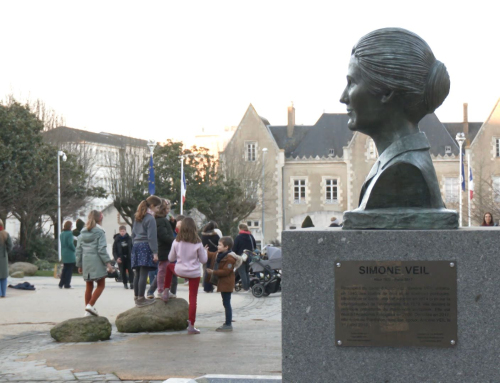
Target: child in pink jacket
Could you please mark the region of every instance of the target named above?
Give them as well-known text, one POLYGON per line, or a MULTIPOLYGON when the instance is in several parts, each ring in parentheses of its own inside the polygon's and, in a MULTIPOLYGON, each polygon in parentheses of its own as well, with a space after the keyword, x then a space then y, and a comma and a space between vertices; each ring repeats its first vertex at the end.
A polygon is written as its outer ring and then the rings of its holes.
POLYGON ((197 233, 196 224, 192 218, 188 217, 182 221, 179 233, 172 245, 168 258, 170 262, 175 262, 168 265, 164 285, 165 290, 163 291, 162 298, 164 302, 168 302, 172 278, 174 274, 180 277, 189 279, 189 309, 188 334, 199 334, 200 330, 196 329, 194 326, 196 315, 197 298, 201 274, 200 265, 207 263, 207 253, 197 233))

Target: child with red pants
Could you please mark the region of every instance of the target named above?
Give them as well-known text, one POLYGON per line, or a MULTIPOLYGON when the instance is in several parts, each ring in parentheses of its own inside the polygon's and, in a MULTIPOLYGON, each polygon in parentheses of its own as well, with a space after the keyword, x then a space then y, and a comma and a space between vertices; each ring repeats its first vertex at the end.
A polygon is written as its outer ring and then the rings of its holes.
POLYGON ((167 268, 162 299, 164 302, 168 302, 172 278, 174 274, 180 277, 189 279, 189 309, 188 334, 199 334, 201 331, 194 327, 196 316, 196 311, 198 290, 201 277, 200 265, 207 263, 207 253, 197 233, 197 228, 193 218, 187 217, 182 220, 182 223, 179 233, 172 245, 168 258, 170 262, 178 262, 169 264, 167 268))

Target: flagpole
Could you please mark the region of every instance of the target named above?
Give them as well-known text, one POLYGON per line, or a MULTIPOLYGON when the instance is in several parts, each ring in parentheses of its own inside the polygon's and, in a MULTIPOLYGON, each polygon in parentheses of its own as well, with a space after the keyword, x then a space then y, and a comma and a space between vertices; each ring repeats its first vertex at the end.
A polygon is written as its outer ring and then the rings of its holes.
POLYGON ((180 213, 182 216, 183 212, 183 187, 184 177, 183 168, 184 156, 180 156, 181 160, 181 172, 180 181, 181 185, 180 190, 180 213))
POLYGON ((471 224, 471 168, 470 157, 470 153, 467 154, 468 158, 468 225, 470 228, 471 224))
POLYGON ((463 165, 462 160, 463 162, 462 151, 462 146, 465 140, 465 136, 464 133, 457 133, 456 138, 457 141, 459 145, 459 156, 460 160, 459 165, 459 181, 460 181, 458 186, 459 190, 459 227, 462 227, 462 190, 463 174, 462 169, 463 171, 463 165))

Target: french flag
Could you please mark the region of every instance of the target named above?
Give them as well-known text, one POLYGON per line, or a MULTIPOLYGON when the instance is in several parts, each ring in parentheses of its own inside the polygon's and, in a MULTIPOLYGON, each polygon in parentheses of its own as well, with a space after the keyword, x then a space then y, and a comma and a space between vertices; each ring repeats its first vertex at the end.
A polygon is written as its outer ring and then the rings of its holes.
POLYGON ((182 202, 183 204, 185 203, 186 195, 186 183, 184 171, 183 171, 181 176, 182 176, 181 193, 182 198, 182 202))
POLYGON ((469 186, 470 195, 469 197, 471 201, 473 199, 474 185, 472 172, 472 168, 469 162, 469 186))

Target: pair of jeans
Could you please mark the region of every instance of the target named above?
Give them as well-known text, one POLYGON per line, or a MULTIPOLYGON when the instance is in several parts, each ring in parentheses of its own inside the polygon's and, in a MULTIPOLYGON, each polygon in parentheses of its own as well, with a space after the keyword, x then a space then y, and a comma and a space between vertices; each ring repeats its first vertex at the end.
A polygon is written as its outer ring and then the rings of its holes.
POLYGON ((1 278, 0 281, 0 297, 4 297, 6 296, 7 282, 7 278, 1 278))
MULTIPOLYGON (((163 293, 167 267, 170 262, 166 260, 164 261, 159 261, 158 266, 158 270, 157 275, 150 287, 149 293, 154 294, 154 293, 158 287, 158 292, 159 294, 163 293)), ((178 279, 176 275, 173 275, 170 290, 172 294, 176 294, 177 292, 178 279)))
POLYGON ((61 274, 59 285, 60 288, 64 287, 67 288, 71 287, 71 282, 73 270, 74 266, 75 267, 76 263, 65 263, 64 262, 63 267, 61 274))
MULTIPOLYGON (((197 301, 198 290, 201 277, 194 278, 189 278, 189 319, 193 327, 195 322, 196 317, 197 301)), ((170 263, 167 268, 164 286, 165 289, 170 289, 172 281, 172 279, 175 274, 175 263, 170 263)))
POLYGON ((227 325, 231 325, 232 323, 232 317, 231 296, 232 292, 221 292, 222 299, 224 308, 225 308, 225 317, 226 319, 225 324, 227 325))
POLYGON ((237 272, 241 279, 243 289, 247 291, 249 288, 250 283, 249 282, 249 277, 246 263, 243 263, 237 270, 237 272))
MULTIPOLYGON (((153 270, 150 270, 148 274, 149 282, 150 286, 151 286, 156 278, 157 274, 157 269, 153 270)), ((150 290, 148 291, 151 291, 151 287, 150 290)))
POLYGON ((134 281, 134 273, 131 266, 131 258, 129 257, 122 257, 121 259, 122 263, 118 263, 123 284, 126 285, 129 283, 132 285, 134 281), (127 270, 128 272, 128 277, 127 274, 127 270))

